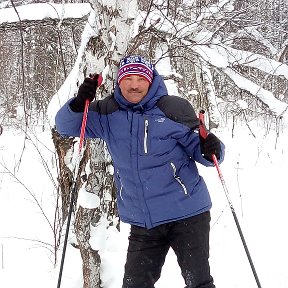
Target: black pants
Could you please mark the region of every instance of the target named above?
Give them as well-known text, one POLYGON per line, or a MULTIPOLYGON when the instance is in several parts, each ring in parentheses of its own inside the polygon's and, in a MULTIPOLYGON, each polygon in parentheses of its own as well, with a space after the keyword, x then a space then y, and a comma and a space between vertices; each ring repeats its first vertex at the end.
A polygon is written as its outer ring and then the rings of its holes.
POLYGON ((206 212, 196 216, 162 225, 148 230, 137 226, 131 226, 131 233, 129 239, 129 244, 122 288, 153 288, 156 281, 160 278, 161 270, 170 247, 174 250, 187 288, 214 288, 213 279, 210 274, 210 269, 208 260, 209 256, 209 242, 210 220, 210 212, 206 212))

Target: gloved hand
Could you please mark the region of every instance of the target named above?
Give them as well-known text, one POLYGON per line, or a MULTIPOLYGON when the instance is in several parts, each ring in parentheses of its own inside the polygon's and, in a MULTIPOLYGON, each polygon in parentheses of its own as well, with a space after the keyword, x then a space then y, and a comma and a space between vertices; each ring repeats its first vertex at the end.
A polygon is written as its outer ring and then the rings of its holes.
POLYGON ((214 153, 218 161, 220 158, 221 148, 220 141, 213 133, 209 133, 205 139, 199 134, 200 140, 200 145, 201 153, 206 160, 213 162, 212 154, 213 155, 214 153))
POLYGON ((87 99, 90 102, 94 100, 96 92, 96 90, 100 83, 99 82, 97 78, 102 77, 97 74, 96 74, 92 76, 94 77, 89 78, 85 78, 83 83, 80 85, 77 96, 70 104, 70 107, 72 111, 77 112, 83 112, 85 107, 85 103, 87 99))

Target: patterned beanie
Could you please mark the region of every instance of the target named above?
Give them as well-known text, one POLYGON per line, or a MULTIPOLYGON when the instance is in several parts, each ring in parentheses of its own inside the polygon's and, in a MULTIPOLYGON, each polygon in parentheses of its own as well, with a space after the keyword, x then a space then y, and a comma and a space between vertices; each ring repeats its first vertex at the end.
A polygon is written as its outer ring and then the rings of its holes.
POLYGON ((124 58, 120 61, 118 75, 118 84, 126 77, 132 75, 137 75, 143 77, 151 84, 153 79, 153 72, 154 68, 152 64, 142 56, 132 55, 134 56, 128 56, 124 58))

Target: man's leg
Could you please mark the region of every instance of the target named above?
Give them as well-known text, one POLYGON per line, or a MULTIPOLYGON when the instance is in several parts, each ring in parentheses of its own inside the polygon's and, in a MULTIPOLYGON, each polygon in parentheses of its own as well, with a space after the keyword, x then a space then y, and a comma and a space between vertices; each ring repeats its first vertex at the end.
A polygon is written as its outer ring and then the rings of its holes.
POLYGON ((209 257, 209 243, 210 221, 210 212, 205 212, 205 213, 185 219, 175 222, 175 224, 170 232, 171 233, 172 241, 171 245, 177 256, 177 259, 187 288, 215 288, 212 277, 210 274, 210 268, 208 259, 209 257))
POLYGON ((147 229, 135 226, 131 226, 131 233, 129 239, 129 243, 126 262, 125 266, 125 270, 122 288, 154 288, 154 284, 160 277, 162 267, 169 248, 169 244, 166 239, 165 235, 163 235, 161 231, 164 227, 163 226, 147 230, 147 229))

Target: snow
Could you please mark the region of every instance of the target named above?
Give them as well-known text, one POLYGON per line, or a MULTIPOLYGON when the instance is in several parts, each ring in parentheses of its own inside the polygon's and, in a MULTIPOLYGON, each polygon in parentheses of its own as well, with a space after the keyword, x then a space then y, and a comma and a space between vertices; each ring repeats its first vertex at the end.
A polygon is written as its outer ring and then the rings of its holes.
MULTIPOLYGON (((288 257, 286 223, 288 212, 286 208, 288 198, 286 188, 286 177, 288 166, 288 152, 287 148, 288 134, 287 128, 281 128, 278 137, 272 124, 269 131, 264 123, 254 121, 249 123, 250 128, 257 137, 253 137, 246 125, 238 123, 234 129, 234 139, 230 126, 224 126, 214 132, 226 143, 226 158, 221 167, 222 172, 259 277, 263 287, 287 288, 286 270, 288 257)), ((0 243, 4 249, 1 253, 0 286, 5 288, 32 287, 56 287, 59 266, 53 267, 51 254, 44 243, 53 244, 53 235, 47 221, 33 199, 31 193, 39 200, 48 218, 52 221, 55 202, 54 196, 55 188, 35 147, 39 149, 56 181, 56 170, 52 142, 49 130, 41 131, 40 127, 34 127, 34 131, 29 131, 29 138, 20 165, 17 165, 23 146, 24 137, 22 132, 4 127, 3 133, 0 137, 0 149, 1 153, 0 164, 0 243), (19 181, 7 174, 7 169, 16 173, 19 181)), ((199 166, 200 172, 204 177, 210 190, 213 202, 211 228, 211 255, 210 260, 211 268, 217 287, 230 288, 243 287, 252 288, 257 287, 246 256, 219 178, 216 169, 199 166)), ((107 231, 104 218, 102 224, 92 228, 91 246, 98 249, 103 261, 101 268, 104 288, 119 288, 121 284, 128 241, 129 225, 121 223, 121 233, 111 226, 107 231)), ((79 287, 82 280, 81 271, 81 258, 78 250, 68 244, 64 268, 62 284, 63 288, 79 287)), ((169 252, 163 270, 161 279, 157 282, 156 288, 185 287, 173 252, 169 252)), ((81 190, 79 203, 89 208, 98 203, 90 193, 81 190)), ((59 250, 58 257, 62 254, 59 250)))
POLYGON ((247 109, 248 107, 248 105, 246 101, 240 99, 240 100, 237 101, 237 103, 241 109, 247 109))
MULTIPOLYGON (((213 65, 220 68, 226 68, 229 64, 227 58, 221 55, 216 51, 207 46, 199 45, 195 45, 193 48, 194 52, 195 51, 205 59, 207 60, 213 65)), ((197 35, 197 39, 200 38, 200 35, 197 35)))
POLYGON ((83 187, 81 187, 81 189, 79 191, 77 203, 77 205, 83 207, 83 208, 92 209, 99 207, 100 203, 100 199, 98 195, 85 191, 87 190, 83 187))
MULTIPOLYGON (((44 131, 39 127, 30 127, 26 141, 22 131, 5 126, 0 141, 0 287, 11 288, 27 287, 32 288, 47 288, 56 287, 62 250, 57 253, 58 261, 56 267, 53 266, 53 246, 54 240, 52 230, 56 201, 56 192, 57 170, 54 150, 49 125, 53 126, 54 115, 61 105, 75 94, 77 80, 81 79, 79 68, 84 48, 90 36, 97 31, 92 11, 83 35, 83 39, 75 66, 49 107, 48 113, 50 121, 44 131)), ((287 120, 284 116, 278 128, 274 123, 264 123, 257 119, 248 123, 249 129, 245 123, 235 123, 232 136, 232 121, 221 124, 219 129, 213 132, 226 144, 226 159, 220 167, 260 280, 263 287, 287 288, 286 270, 288 257, 286 224, 288 215, 286 181, 288 165, 288 152, 287 148, 288 134, 287 120)), ((211 271, 217 287, 226 288, 252 288, 257 287, 220 181, 216 169, 199 166, 199 170, 207 182, 213 202, 211 227, 210 252, 211 271)), ((90 243, 94 249, 99 249, 102 261, 101 270, 103 288, 117 288, 121 287, 128 241, 129 225, 122 223, 120 233, 113 227, 106 228, 107 224, 104 217, 96 228, 91 225, 92 233, 90 243)), ((72 245, 68 245, 66 255, 61 288, 82 288, 82 265, 80 253, 72 245)), ((185 287, 175 255, 170 251, 167 257, 160 280, 156 283, 156 288, 185 287)), ((21 17, 32 20, 41 17, 59 17, 49 8, 52 4, 47 4, 47 8, 36 13, 37 6, 27 10, 31 6, 18 8, 21 17)), ((228 58, 214 49, 206 49, 201 56, 218 67, 227 69, 228 58)), ((81 190, 78 205, 85 207, 96 207, 100 199, 81 190)), ((76 13, 91 13, 86 6, 65 6, 65 17, 76 17, 76 13), (68 7, 74 7, 68 14, 68 7)), ((279 116, 286 108, 284 103, 280 108, 279 102, 270 94, 262 92, 271 106, 279 116)), ((17 21, 14 10, 0 9, 0 23, 7 21, 17 21)), ((241 77, 234 75, 234 82, 253 93, 254 86, 249 82, 243 83, 241 77)), ((53 4, 59 15, 64 13, 61 5, 53 4)), ((243 109, 247 109, 247 103, 238 101, 239 106, 243 109)), ((74 242, 72 226, 70 232, 69 243, 74 242)), ((170 90, 175 88, 175 83, 167 81, 170 90)), ((163 69, 167 62, 163 61, 159 66, 159 70, 163 69)), ((282 71, 287 71, 283 65, 282 71)), ((197 90, 190 93, 197 94, 197 90)))
MULTIPOLYGON (((36 3, 34 4, 29 4, 21 6, 16 7, 18 13, 21 20, 40 20, 44 18, 60 19, 67 18, 81 18, 90 13, 91 7, 89 3, 70 3, 65 5, 52 3, 36 3)), ((0 24, 7 22, 10 23, 19 21, 18 15, 13 8, 6 8, 4 9, 0 9, 0 24)))

